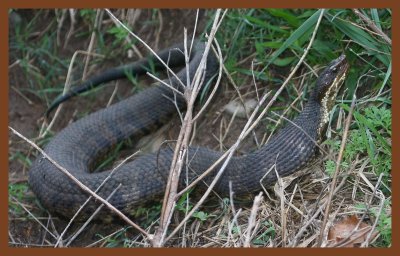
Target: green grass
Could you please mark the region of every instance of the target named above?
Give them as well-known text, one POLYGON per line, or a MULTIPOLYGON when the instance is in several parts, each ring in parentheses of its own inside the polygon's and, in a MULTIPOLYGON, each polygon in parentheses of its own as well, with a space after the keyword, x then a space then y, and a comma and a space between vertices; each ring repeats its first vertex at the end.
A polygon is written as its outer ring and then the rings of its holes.
POLYGON ((263 245, 267 243, 270 239, 274 239, 275 235, 276 235, 276 231, 273 225, 274 224, 270 222, 272 221, 265 220, 267 221, 262 222, 263 232, 255 238, 252 242, 256 245, 263 245))
MULTIPOLYGON (((185 214, 185 215, 189 213, 193 207, 194 206, 192 202, 190 200, 190 195, 193 190, 191 189, 182 195, 180 199, 177 202, 175 208, 176 210, 181 212, 185 214)), ((194 212, 192 216, 195 219, 197 219, 203 222, 208 220, 211 217, 215 217, 215 215, 207 213, 207 212, 198 210, 194 212)))
POLYGON ((9 192, 9 211, 12 211, 14 215, 19 216, 25 214, 25 213, 22 207, 17 203, 10 199, 10 197, 14 197, 16 199, 20 201, 24 200, 25 194, 28 188, 26 183, 21 183, 19 184, 9 184, 8 190, 9 192))

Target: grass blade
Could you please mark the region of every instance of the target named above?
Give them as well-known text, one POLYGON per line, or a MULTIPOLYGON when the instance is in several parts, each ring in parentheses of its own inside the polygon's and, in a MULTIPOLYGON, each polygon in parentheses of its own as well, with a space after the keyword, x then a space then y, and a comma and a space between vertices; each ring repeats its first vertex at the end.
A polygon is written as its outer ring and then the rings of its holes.
POLYGON ((293 32, 290 36, 277 51, 275 51, 269 60, 267 64, 262 70, 261 72, 263 72, 270 64, 274 62, 277 57, 281 54, 297 40, 303 35, 306 33, 315 25, 322 10, 323 9, 321 9, 317 11, 309 18, 299 27, 293 32))

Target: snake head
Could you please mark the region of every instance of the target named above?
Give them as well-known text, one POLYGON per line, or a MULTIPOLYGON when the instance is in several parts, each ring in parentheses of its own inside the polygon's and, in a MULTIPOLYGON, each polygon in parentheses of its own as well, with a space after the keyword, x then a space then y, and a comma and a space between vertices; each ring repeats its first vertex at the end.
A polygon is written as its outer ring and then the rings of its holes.
POLYGON ((324 71, 320 75, 316 83, 316 96, 318 100, 322 103, 324 101, 330 101, 334 102, 338 92, 340 89, 346 76, 349 66, 349 65, 344 54, 343 53, 340 57, 332 61, 324 71))
POLYGON ((321 105, 321 118, 318 133, 321 135, 327 124, 329 120, 329 113, 332 109, 334 105, 336 97, 345 79, 347 72, 349 68, 349 65, 344 54, 343 53, 340 57, 332 61, 328 66, 320 75, 316 83, 316 88, 314 92, 314 97, 321 105))

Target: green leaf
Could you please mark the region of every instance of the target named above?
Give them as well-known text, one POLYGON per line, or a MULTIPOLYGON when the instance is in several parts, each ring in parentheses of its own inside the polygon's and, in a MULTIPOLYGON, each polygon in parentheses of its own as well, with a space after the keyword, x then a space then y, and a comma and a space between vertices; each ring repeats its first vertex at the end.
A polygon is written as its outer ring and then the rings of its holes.
MULTIPOLYGON (((336 58, 337 56, 335 53, 335 45, 330 42, 326 41, 321 41, 323 40, 316 39, 313 44, 312 49, 316 50, 319 54, 319 56, 321 56, 327 60, 328 61, 336 58)), ((321 59, 319 62, 323 63, 322 62, 321 59)))
POLYGON ((392 61, 390 61, 390 63, 386 73, 385 76, 384 80, 380 89, 378 95, 381 93, 386 84, 388 80, 391 76, 392 66, 392 61))
POLYGON ((193 213, 193 217, 197 218, 202 221, 208 220, 206 219, 210 216, 208 214, 202 211, 198 211, 198 212, 193 213))
MULTIPOLYGON (((356 43, 360 45, 367 50, 370 54, 375 56, 384 64, 388 67, 390 63, 390 49, 385 45, 383 45, 363 30, 358 27, 354 26, 352 23, 348 22, 338 19, 331 19, 331 23, 336 27, 343 33, 350 38, 356 43)), ((326 17, 330 18, 330 14, 326 14, 326 17)))
POLYGON ((261 72, 263 72, 270 64, 274 62, 276 58, 280 56, 287 48, 294 44, 294 42, 300 38, 300 37, 306 33, 315 25, 322 10, 318 10, 297 29, 296 29, 277 51, 275 51, 269 60, 267 64, 263 69, 261 72))
POLYGON ((377 9, 371 9, 371 15, 374 21, 376 26, 381 30, 382 30, 382 28, 380 22, 378 11, 377 9))
POLYGON ((268 29, 268 30, 285 34, 287 34, 290 32, 278 26, 273 25, 260 19, 250 16, 246 16, 244 17, 250 24, 254 25, 253 24, 258 26, 262 28, 268 29))
MULTIPOLYGON (((359 126, 361 125, 364 125, 369 128, 372 132, 377 138, 388 153, 392 152, 391 151, 391 148, 387 141, 384 139, 376 129, 375 127, 371 125, 365 117, 357 111, 354 111, 353 114, 356 119, 359 126)), ((350 109, 350 107, 344 104, 341 104, 341 107, 346 110, 349 111, 350 109)))
POLYGON ((271 15, 285 19, 290 25, 294 27, 298 27, 300 23, 299 19, 295 16, 290 13, 287 9, 267 9, 267 10, 271 15))
POLYGON ((281 66, 286 66, 292 63, 296 58, 297 57, 292 56, 291 57, 281 58, 277 58, 273 63, 274 65, 281 66))
POLYGON ((272 48, 276 49, 282 46, 283 43, 278 41, 273 41, 275 42, 261 42, 263 43, 258 42, 256 43, 256 47, 263 48, 272 48))

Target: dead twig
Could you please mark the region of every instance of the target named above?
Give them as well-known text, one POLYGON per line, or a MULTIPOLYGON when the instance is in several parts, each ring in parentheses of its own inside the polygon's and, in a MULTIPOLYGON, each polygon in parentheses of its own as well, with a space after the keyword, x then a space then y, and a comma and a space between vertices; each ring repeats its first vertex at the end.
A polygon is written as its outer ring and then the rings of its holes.
POLYGON ((194 181, 190 184, 183 190, 177 194, 177 197, 181 195, 200 181, 206 176, 214 170, 214 168, 224 160, 223 164, 206 191, 204 193, 202 197, 192 209, 191 211, 184 219, 171 233, 166 239, 166 241, 172 238, 178 230, 182 227, 183 223, 187 221, 199 207, 203 204, 205 200, 211 192, 214 187, 223 173, 227 166, 234 153, 241 143, 255 127, 265 114, 266 110, 261 113, 253 123, 253 121, 262 103, 263 104, 267 97, 264 95, 260 102, 260 104, 256 107, 242 131, 237 140, 219 159, 194 181))
MULTIPOLYGON (((79 229, 79 230, 75 232, 75 233, 69 240, 66 244, 65 247, 67 247, 74 241, 77 236, 82 233, 87 226, 93 219, 97 214, 103 208, 104 204, 103 204, 99 206, 95 211, 85 222, 79 229)), ((123 184, 119 184, 110 194, 106 199, 108 201, 122 185, 123 184)))
POLYGON ((41 227, 45 230, 55 239, 57 239, 57 236, 50 231, 41 221, 24 206, 24 204, 20 203, 17 198, 13 197, 15 196, 10 196, 13 200, 27 212, 41 227))
MULTIPOLYGON (((75 62, 76 57, 80 54, 86 54, 95 56, 100 57, 105 57, 102 55, 93 53, 89 53, 85 51, 77 50, 79 51, 74 52, 73 56, 72 56, 70 64, 68 70, 65 84, 64 88, 63 93, 64 94, 69 91, 70 88, 72 83, 71 80, 72 69, 75 62)), ((43 130, 40 132, 38 138, 42 138, 47 135, 47 134, 51 129, 58 117, 60 113, 63 106, 63 104, 60 104, 57 108, 53 117, 49 124, 43 132, 43 130)))
POLYGON ((9 129, 16 135, 25 141, 40 152, 44 158, 48 160, 69 178, 75 183, 83 190, 107 206, 110 210, 114 212, 130 225, 135 228, 148 238, 150 239, 153 237, 149 234, 139 226, 133 222, 125 215, 111 204, 107 201, 95 193, 89 188, 80 181, 73 176, 70 172, 60 165, 50 157, 50 156, 34 143, 21 134, 11 127, 9 125, 9 129))
POLYGON ((256 196, 254 200, 253 206, 251 212, 248 223, 248 229, 247 227, 246 237, 244 245, 244 247, 251 247, 251 241, 253 228, 255 227, 256 219, 258 210, 261 203, 263 199, 262 192, 260 192, 259 195, 256 196))
POLYGON ((70 8, 69 10, 68 8, 70 20, 70 27, 68 32, 65 38, 65 41, 63 47, 65 50, 71 37, 75 30, 75 26, 77 22, 76 17, 77 9, 74 9, 70 8))
MULTIPOLYGON (((114 168, 113 168, 107 176, 96 189, 93 193, 97 193, 103 186, 119 168, 129 160, 133 157, 139 153, 140 152, 135 152, 135 153, 127 157, 120 163, 114 168)), ((62 238, 66 232, 80 212, 89 202, 92 198, 90 195, 87 199, 76 212, 62 232, 56 244, 57 247, 57 245, 62 239, 62 238)), ((87 220, 89 221, 96 215, 99 210, 94 211, 96 212, 87 220)), ((114 192, 112 192, 106 200, 107 200, 111 197, 114 192)), ((101 209, 104 206, 102 205, 98 207, 101 209)))
MULTIPOLYGON (((292 71, 281 86, 276 92, 275 94, 254 122, 253 121, 255 115, 258 111, 260 106, 265 102, 267 94, 265 94, 260 101, 258 106, 253 110, 253 112, 245 126, 237 141, 232 145, 230 149, 225 152, 221 157, 202 174, 195 180, 184 189, 177 194, 178 197, 185 193, 206 176, 213 171, 215 167, 223 161, 228 155, 233 155, 232 151, 236 150, 240 143, 258 124, 283 90, 289 82, 305 58, 314 41, 316 34, 316 32, 324 13, 324 10, 322 10, 311 38, 310 41, 301 58, 292 71)), ((220 174, 218 172, 217 176, 220 174)))
MULTIPOLYGON (((87 51, 88 53, 92 53, 93 51, 94 46, 96 37, 96 31, 99 30, 100 30, 102 17, 103 17, 104 11, 100 9, 99 8, 96 12, 96 15, 94 25, 89 44, 87 51)), ((88 69, 90 58, 91 55, 87 55, 84 62, 84 67, 82 75, 82 81, 86 80, 88 71, 88 69)))
POLYGON ((340 169, 340 165, 342 161, 344 149, 347 141, 348 132, 352 118, 352 113, 355 106, 356 95, 353 95, 353 99, 348 116, 346 121, 344 130, 340 149, 337 161, 336 160, 336 165, 335 172, 332 179, 330 191, 328 198, 327 203, 325 210, 324 218, 323 222, 321 226, 320 235, 318 241, 317 246, 320 247, 322 243, 324 235, 324 231, 329 217, 329 213, 333 196, 333 192, 335 191, 335 188, 340 169))
MULTIPOLYGON (((125 39, 126 43, 130 45, 132 49, 136 54, 139 58, 143 58, 143 56, 140 51, 136 46, 137 45, 133 44, 131 39, 127 36, 125 39)), ((128 28, 118 19, 114 16, 112 14, 111 18, 113 19, 111 19, 118 28, 121 27, 122 27, 126 29, 128 28)), ((110 11, 107 8, 106 10, 110 15, 110 11)), ((130 31, 129 28, 128 31, 130 31)))
POLYGON ((361 12, 357 9, 352 9, 355 14, 359 17, 365 22, 366 22, 369 27, 375 32, 379 35, 390 45, 392 44, 392 42, 390 38, 379 28, 378 28, 374 22, 361 12))
POLYGON ((184 84, 175 73, 171 69, 156 53, 151 47, 138 36, 134 33, 113 14, 109 9, 105 9, 115 23, 127 30, 130 34, 147 48, 160 62, 167 70, 170 73, 174 76, 183 88, 186 86, 184 84))
MULTIPOLYGON (((170 173, 166 187, 164 199, 161 213, 160 226, 157 230, 153 241, 152 242, 153 246, 158 247, 162 246, 166 242, 165 237, 172 214, 174 210, 180 174, 186 158, 186 154, 190 138, 193 125, 193 110, 196 99, 204 79, 204 72, 206 68, 206 61, 216 32, 218 28, 218 23, 221 11, 219 8, 216 12, 213 25, 201 60, 192 81, 190 81, 189 73, 189 54, 187 48, 187 33, 184 34, 184 47, 187 75, 187 85, 184 92, 184 97, 187 103, 187 111, 185 115, 180 133, 178 137, 174 152, 175 152, 171 163, 170 173)), ((193 215, 190 212, 187 217, 193 215)))

